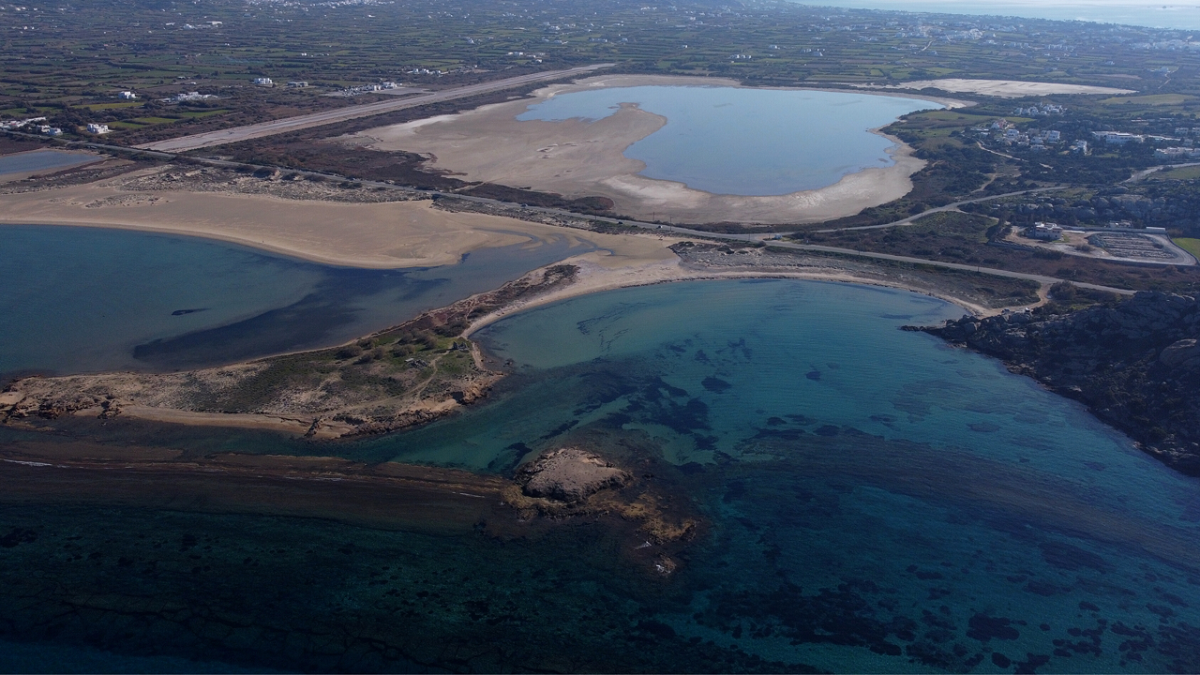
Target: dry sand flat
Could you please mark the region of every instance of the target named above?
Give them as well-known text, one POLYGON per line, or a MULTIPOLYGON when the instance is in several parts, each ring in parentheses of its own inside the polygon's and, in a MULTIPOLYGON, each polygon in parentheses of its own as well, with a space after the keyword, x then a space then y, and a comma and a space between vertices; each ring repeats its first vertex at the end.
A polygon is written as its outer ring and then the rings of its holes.
POLYGON ((887 137, 897 144, 891 167, 866 169, 825 188, 777 196, 754 197, 713 194, 689 188, 682 183, 651 179, 637 175, 646 165, 623 155, 628 146, 661 128, 667 120, 628 104, 608 118, 589 123, 580 120, 518 122, 515 118, 533 104, 556 95, 595 88, 660 85, 738 86, 735 81, 712 78, 649 76, 601 76, 570 84, 554 85, 535 91, 533 101, 526 99, 481 107, 476 110, 365 131, 352 140, 378 150, 400 150, 430 154, 434 168, 449 170, 467 179, 554 192, 573 197, 600 195, 614 200, 617 212, 633 218, 693 223, 731 222, 786 223, 817 222, 848 215, 901 197, 913 188, 909 177, 924 166, 898 139, 887 137))
POLYGON ((198 236, 246 245, 322 263, 367 268, 423 267, 458 263, 464 253, 479 249, 566 238, 587 240, 609 251, 613 257, 639 259, 658 256, 663 244, 649 237, 625 237, 577 231, 497 216, 468 213, 453 213, 435 209, 430 201, 358 203, 287 200, 272 196, 178 191, 137 192, 124 190, 109 181, 94 184, 42 191, 0 195, 0 224, 96 226, 198 236))
POLYGON ((927 88, 934 88, 953 93, 970 93, 1003 98, 1015 98, 1056 94, 1077 94, 1114 95, 1136 93, 1132 90, 1094 86, 1057 83, 993 80, 961 79, 944 79, 915 81, 897 85, 853 85, 862 88, 893 90, 919 90, 927 88))

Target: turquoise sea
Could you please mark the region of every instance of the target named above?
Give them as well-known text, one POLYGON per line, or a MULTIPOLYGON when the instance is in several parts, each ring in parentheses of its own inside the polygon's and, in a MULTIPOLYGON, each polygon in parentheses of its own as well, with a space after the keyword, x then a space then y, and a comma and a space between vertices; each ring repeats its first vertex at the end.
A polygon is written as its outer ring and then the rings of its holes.
MULTIPOLYGON (((1200 663, 1200 483, 1165 469, 1074 403, 1048 393, 989 359, 898 328, 959 315, 962 310, 935 299, 901 291, 833 283, 765 280, 674 283, 585 296, 511 316, 477 334, 492 358, 514 371, 487 401, 415 431, 352 442, 314 444, 247 432, 153 428, 124 421, 79 429, 106 446, 156 444, 198 454, 224 451, 338 455, 366 462, 416 462, 508 475, 522 460, 548 448, 574 444, 599 452, 689 503, 707 521, 699 537, 678 554, 679 570, 665 579, 635 561, 644 543, 588 521, 567 521, 525 536, 490 536, 485 522, 455 532, 404 531, 288 516, 208 513, 203 504, 178 503, 155 509, 116 503, 89 507, 0 501, 0 635, 27 648, 0 658, 2 670, 31 669, 30 651, 67 643, 108 654, 116 669, 127 656, 191 659, 198 669, 268 667, 286 670, 744 672, 1197 672, 1200 663)), ((27 434, 0 429, 0 444, 31 441, 27 434)), ((93 670, 97 652, 83 650, 80 663, 93 670)))
POLYGON ((595 89, 562 94, 533 105, 516 119, 554 121, 575 118, 598 120, 613 114, 624 103, 636 103, 640 108, 667 118, 665 127, 628 147, 624 155, 647 164, 640 174, 649 178, 680 182, 694 189, 717 194, 748 195, 779 195, 831 186, 845 176, 869 168, 891 166, 893 142, 868 130, 886 126, 907 113, 944 107, 937 103, 917 99, 854 93, 691 86, 639 86, 595 89))

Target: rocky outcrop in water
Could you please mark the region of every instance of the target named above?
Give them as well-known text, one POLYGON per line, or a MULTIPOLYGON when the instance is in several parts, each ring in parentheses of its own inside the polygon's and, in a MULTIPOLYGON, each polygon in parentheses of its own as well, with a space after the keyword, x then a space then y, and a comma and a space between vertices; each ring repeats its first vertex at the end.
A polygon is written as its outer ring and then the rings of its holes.
POLYGON ((1127 434, 1146 451, 1182 473, 1200 477, 1200 366, 1200 305, 1194 297, 1144 291, 1119 304, 1094 306, 1071 312, 1051 305, 1029 312, 983 318, 965 317, 938 327, 910 327, 1003 360, 1012 372, 1033 377, 1055 392, 1083 402, 1100 419, 1127 434))
POLYGON ((561 448, 544 453, 520 469, 516 477, 517 482, 522 485, 522 492, 529 497, 545 498, 570 503, 578 503, 602 489, 624 486, 631 478, 629 474, 598 456, 576 448, 561 448))

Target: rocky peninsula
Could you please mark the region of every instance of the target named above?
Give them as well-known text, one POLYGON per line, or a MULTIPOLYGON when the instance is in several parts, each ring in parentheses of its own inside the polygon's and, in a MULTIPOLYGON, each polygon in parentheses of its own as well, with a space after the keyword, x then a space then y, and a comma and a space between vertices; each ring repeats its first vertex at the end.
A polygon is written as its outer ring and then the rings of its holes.
POLYGON ((962 346, 1001 359, 1012 372, 1032 377, 1054 392, 1083 402, 1096 417, 1128 435, 1142 449, 1185 475, 1200 476, 1200 400, 1195 395, 1200 388, 1200 304, 1195 297, 1144 291, 1123 302, 1109 300, 1078 308, 1079 297, 1073 286, 1055 286, 1054 302, 1026 312, 1010 313, 985 318, 965 317, 938 327, 904 327, 933 334, 956 346, 962 346))

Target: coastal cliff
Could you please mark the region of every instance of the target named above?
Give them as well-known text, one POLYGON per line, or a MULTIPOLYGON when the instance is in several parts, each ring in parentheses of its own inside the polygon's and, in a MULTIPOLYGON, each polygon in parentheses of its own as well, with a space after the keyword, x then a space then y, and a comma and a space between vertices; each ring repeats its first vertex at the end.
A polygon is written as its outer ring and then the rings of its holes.
MULTIPOLYGON (((1121 303, 1105 303, 1075 310, 1055 302, 1028 312, 981 318, 969 316, 937 327, 904 327, 929 333, 953 343, 1003 360, 1010 371, 1031 377, 1057 393, 1083 402, 1096 417, 1130 436, 1142 449, 1182 473, 1200 477, 1200 367, 1200 303, 1193 297, 1144 291, 1121 303)), ((1074 289, 1061 288, 1059 298, 1072 296, 1074 289)))

